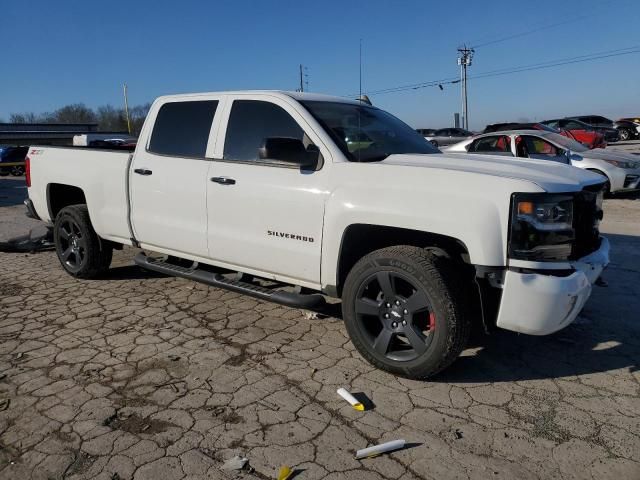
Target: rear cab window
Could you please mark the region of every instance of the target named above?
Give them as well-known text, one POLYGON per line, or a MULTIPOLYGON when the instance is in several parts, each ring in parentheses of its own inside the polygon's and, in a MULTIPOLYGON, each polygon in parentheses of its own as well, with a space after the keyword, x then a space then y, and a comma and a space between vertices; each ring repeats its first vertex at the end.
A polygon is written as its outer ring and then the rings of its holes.
POLYGON ((205 158, 210 131, 218 104, 218 100, 197 100, 199 101, 167 102, 161 106, 156 117, 148 147, 149 152, 162 155, 193 158, 205 158))

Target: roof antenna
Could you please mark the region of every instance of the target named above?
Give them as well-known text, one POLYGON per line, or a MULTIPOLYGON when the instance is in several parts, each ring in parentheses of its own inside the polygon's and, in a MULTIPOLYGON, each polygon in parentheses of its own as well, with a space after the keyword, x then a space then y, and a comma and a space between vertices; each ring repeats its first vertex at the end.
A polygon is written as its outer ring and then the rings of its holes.
POLYGON ((363 98, 362 97, 362 40, 360 37, 359 50, 359 99, 363 98))
POLYGON ((367 95, 362 95, 362 39, 360 39, 359 52, 359 92, 358 101, 365 104, 372 106, 372 103, 367 95))

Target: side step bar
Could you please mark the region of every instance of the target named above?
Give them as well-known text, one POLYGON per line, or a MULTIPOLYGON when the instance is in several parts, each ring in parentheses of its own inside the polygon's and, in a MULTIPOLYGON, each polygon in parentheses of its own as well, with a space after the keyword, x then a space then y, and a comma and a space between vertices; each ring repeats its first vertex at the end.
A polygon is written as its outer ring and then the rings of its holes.
POLYGON ((194 267, 185 267, 169 263, 157 258, 149 257, 142 253, 138 253, 134 259, 135 264, 143 268, 172 276, 180 277, 204 283, 208 285, 241 293, 261 299, 292 307, 309 309, 323 305, 326 299, 320 294, 302 294, 266 288, 261 286, 237 280, 229 279, 220 274, 197 268, 197 263, 194 263, 194 267))

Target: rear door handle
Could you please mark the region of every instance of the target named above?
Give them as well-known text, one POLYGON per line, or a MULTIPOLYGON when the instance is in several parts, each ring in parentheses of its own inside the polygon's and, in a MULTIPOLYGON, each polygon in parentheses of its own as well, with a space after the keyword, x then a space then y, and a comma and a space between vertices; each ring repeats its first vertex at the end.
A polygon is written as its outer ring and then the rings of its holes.
POLYGON ((147 169, 143 168, 138 168, 133 171, 137 174, 143 175, 144 176, 148 176, 152 174, 152 170, 147 169))
POLYGON ((210 180, 213 182, 218 183, 224 185, 232 185, 236 184, 236 180, 232 178, 226 177, 212 177, 210 180))

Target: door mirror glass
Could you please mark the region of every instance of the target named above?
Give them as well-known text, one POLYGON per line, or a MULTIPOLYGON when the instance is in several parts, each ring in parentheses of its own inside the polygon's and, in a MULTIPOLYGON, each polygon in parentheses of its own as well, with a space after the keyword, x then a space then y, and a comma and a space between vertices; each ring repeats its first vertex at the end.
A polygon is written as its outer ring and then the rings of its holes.
POLYGON ((315 169, 318 164, 320 153, 318 149, 315 145, 311 144, 306 148, 301 140, 296 138, 282 137, 270 137, 264 139, 262 146, 259 149, 259 158, 262 160, 274 160, 292 164, 298 165, 303 169, 315 169))

